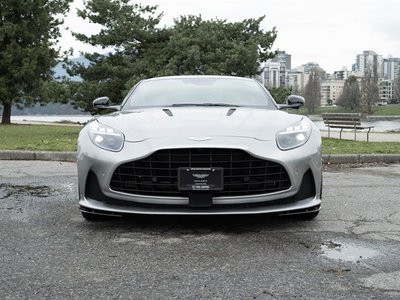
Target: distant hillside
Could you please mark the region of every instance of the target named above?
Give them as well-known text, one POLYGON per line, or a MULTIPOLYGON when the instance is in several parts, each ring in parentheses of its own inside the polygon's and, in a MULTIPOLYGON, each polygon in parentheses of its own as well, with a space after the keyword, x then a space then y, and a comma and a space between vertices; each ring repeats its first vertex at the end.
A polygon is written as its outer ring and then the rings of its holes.
MULTIPOLYGON (((56 78, 60 77, 64 77, 64 76, 74 81, 82 81, 82 78, 78 76, 69 76, 65 68, 64 70, 63 65, 62 63, 58 63, 53 69, 54 73, 54 77, 56 78)), ((81 63, 85 65, 85 66, 89 65, 90 62, 85 57, 81 56, 76 58, 71 58, 70 61, 77 63, 81 63)))
MULTIPOLYGON (((30 107, 26 107, 22 109, 18 109, 16 106, 12 105, 12 115, 16 116, 27 115, 85 115, 89 113, 83 112, 82 110, 74 108, 74 106, 70 104, 50 103, 45 104, 47 105, 41 105, 37 102, 34 106, 30 107)), ((3 108, 0 104, 0 118, 2 113, 3 108)))
MULTIPOLYGON (((26 107, 22 109, 18 109, 14 104, 12 110, 12 115, 78 115, 87 114, 86 112, 82 112, 82 110, 74 108, 74 106, 70 104, 50 103, 45 104, 47 105, 41 105, 38 103, 31 107, 26 107)), ((63 68, 62 63, 58 63, 53 69, 55 78, 64 76, 72 80, 77 81, 82 81, 81 77, 77 76, 72 77, 68 75, 65 69, 63 68)), ((81 63, 85 65, 89 65, 89 61, 82 56, 81 57, 73 58, 69 59, 72 61, 81 63)), ((3 109, 2 105, 0 105, 0 116, 1 116, 3 109)))

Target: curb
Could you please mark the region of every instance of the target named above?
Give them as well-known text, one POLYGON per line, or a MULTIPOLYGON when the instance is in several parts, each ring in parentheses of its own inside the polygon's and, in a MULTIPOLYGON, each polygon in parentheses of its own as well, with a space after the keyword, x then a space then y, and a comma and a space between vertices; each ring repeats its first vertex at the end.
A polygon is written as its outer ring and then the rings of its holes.
POLYGON ((352 164, 375 163, 382 163, 393 164, 400 163, 400 154, 345 154, 329 155, 322 155, 323 164, 352 164))
POLYGON ((51 161, 74 162, 76 162, 76 152, 64 152, 42 151, 24 151, 2 150, 0 153, 0 160, 32 160, 51 161))
MULTIPOLYGON (((322 159, 324 164, 350 164, 373 163, 384 163, 393 164, 400 163, 400 154, 347 154, 337 155, 323 154, 322 159)), ((51 161, 72 162, 76 162, 76 152, 63 152, 41 151, 35 151, 1 150, 0 153, 0 160, 30 160, 51 161)))

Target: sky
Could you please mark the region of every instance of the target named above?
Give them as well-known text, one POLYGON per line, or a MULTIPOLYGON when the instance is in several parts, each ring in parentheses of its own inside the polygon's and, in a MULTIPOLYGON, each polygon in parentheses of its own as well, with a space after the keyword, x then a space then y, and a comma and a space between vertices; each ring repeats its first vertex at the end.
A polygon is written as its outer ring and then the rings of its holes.
MULTIPOLYGON (((366 50, 372 50, 384 57, 400 57, 400 0, 270 0, 200 0, 196 1, 182 0, 143 0, 138 2, 145 5, 158 5, 159 12, 163 12, 162 25, 168 26, 172 25, 174 19, 182 15, 201 15, 203 19, 224 19, 228 21, 240 21, 247 18, 257 18, 266 15, 261 28, 268 31, 275 27, 278 33, 272 49, 277 50, 283 50, 292 55, 292 68, 299 66, 308 62, 317 62, 325 70, 330 73, 340 69, 344 66, 350 69, 355 60, 356 56, 366 50)), ((99 29, 96 25, 87 23, 76 16, 76 7, 83 7, 83 0, 75 0, 65 21, 65 26, 73 31, 88 34, 96 33, 99 29)), ((90 52, 97 50, 76 41, 69 32, 64 30, 60 44, 63 49, 75 48, 75 56, 79 56, 79 51, 90 52)))

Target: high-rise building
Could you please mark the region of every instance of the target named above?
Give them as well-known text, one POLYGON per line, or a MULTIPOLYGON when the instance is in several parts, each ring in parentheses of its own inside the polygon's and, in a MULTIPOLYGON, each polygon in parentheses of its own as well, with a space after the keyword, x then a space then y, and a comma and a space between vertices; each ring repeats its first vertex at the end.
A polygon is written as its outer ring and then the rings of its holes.
POLYGON ((388 80, 394 80, 400 77, 400 58, 396 58, 391 57, 383 59, 383 79, 388 80))
POLYGON ((318 63, 314 62, 309 62, 303 65, 302 66, 304 70, 305 75, 306 74, 310 74, 312 70, 317 68, 321 69, 318 63))
POLYGON ((288 82, 290 87, 292 87, 292 90, 300 94, 304 91, 305 85, 307 84, 309 77, 309 73, 306 73, 304 69, 304 65, 295 68, 291 70, 288 74, 289 79, 288 82))
POLYGON ((286 53, 285 51, 277 50, 275 54, 275 57, 270 61, 274 62, 278 62, 288 70, 292 69, 291 68, 291 55, 286 53))
POLYGON ((372 75, 373 77, 374 65, 376 63, 378 79, 379 91, 379 102, 384 103, 394 98, 394 92, 395 80, 400 77, 400 58, 394 58, 392 57, 384 58, 373 51, 363 51, 363 54, 359 54, 356 58, 356 62, 353 66, 354 75, 360 78, 365 77, 369 71, 372 71, 372 75))
POLYGON ((347 80, 347 78, 353 73, 347 69, 348 68, 344 66, 341 70, 337 71, 334 71, 334 72, 331 78, 333 79, 342 80, 347 80))
POLYGON ((288 86, 288 73, 291 67, 291 55, 287 54, 283 51, 276 51, 276 55, 273 59, 269 60, 262 65, 262 69, 263 71, 261 75, 261 81, 266 87, 271 88, 284 87, 288 86))
POLYGON ((308 63, 300 66, 293 69, 288 72, 288 86, 292 87, 293 92, 299 93, 303 92, 308 82, 310 74, 312 70, 317 68, 320 69, 324 74, 324 71, 320 68, 318 64, 314 62, 310 62, 308 63))
POLYGON ((379 55, 373 51, 369 50, 365 50, 367 51, 363 51, 363 54, 358 54, 356 57, 356 63, 352 65, 352 70, 355 74, 357 76, 362 77, 369 71, 373 72, 373 67, 375 62, 377 65, 377 70, 378 78, 382 78, 383 76, 383 59, 382 55, 379 55))
MULTIPOLYGON (((266 62, 263 68, 263 73, 262 75, 264 80, 263 83, 266 87, 271 88, 276 88, 281 86, 285 86, 284 84, 282 85, 281 84, 280 78, 282 77, 280 65, 279 63, 275 62, 267 61, 269 62, 266 62)), ((283 77, 285 74, 285 72, 283 72, 283 77)))

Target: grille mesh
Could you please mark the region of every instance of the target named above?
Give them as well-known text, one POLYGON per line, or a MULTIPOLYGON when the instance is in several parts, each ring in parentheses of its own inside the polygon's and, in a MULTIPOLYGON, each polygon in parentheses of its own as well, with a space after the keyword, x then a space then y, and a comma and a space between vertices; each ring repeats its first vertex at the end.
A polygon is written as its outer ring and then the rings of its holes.
POLYGON ((181 196, 186 197, 188 194, 177 189, 177 176, 179 167, 222 167, 224 170, 224 189, 221 191, 214 191, 212 196, 234 196, 253 195, 271 193, 288 189, 291 185, 288 174, 284 168, 280 164, 254 157, 244 151, 236 149, 194 148, 189 149, 176 149, 160 150, 145 158, 139 160, 126 163, 118 167, 114 173, 110 184, 110 188, 115 191, 131 194, 161 196, 181 196))

